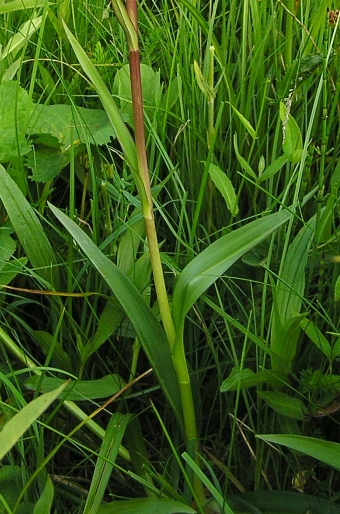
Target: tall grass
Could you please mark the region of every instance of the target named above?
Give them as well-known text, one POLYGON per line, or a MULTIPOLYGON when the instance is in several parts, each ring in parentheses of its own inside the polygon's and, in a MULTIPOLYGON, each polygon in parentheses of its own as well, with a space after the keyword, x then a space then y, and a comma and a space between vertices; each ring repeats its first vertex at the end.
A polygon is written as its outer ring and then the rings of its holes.
POLYGON ((28 404, 34 412, 34 399, 71 379, 58 400, 31 419, 24 435, 19 434, 2 460, 0 471, 0 511, 9 512, 61 512, 256 512, 265 510, 295 512, 337 512, 339 458, 327 459, 328 444, 338 443, 339 354, 338 188, 339 180, 339 36, 335 2, 249 0, 212 2, 145 2, 138 6, 139 36, 147 155, 153 207, 166 294, 175 332, 169 337, 152 273, 151 245, 145 226, 145 198, 138 168, 128 66, 129 42, 111 6, 100 0, 52 3, 26 0, 1 5, 0 104, 2 139, 0 146, 1 252, 1 424, 9 423, 28 404))

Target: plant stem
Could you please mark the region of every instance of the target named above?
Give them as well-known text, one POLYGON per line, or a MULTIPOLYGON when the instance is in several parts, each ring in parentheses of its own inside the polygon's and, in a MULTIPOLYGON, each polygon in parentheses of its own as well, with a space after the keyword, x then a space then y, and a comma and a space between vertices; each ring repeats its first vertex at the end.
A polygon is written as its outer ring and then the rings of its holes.
POLYGON ((284 58, 285 56, 285 66, 288 67, 292 64, 293 42, 293 25, 294 17, 296 12, 295 5, 295 0, 286 0, 287 8, 288 13, 286 13, 286 29, 285 34, 286 36, 284 58))
POLYGON ((172 350, 175 339, 175 330, 170 309, 161 261, 154 216, 148 165, 146 150, 144 122, 143 104, 138 37, 137 6, 135 0, 128 0, 125 7, 120 0, 112 0, 113 6, 118 19, 122 26, 126 34, 129 50, 130 79, 131 84, 135 139, 138 169, 139 175, 141 179, 144 190, 141 195, 142 203, 142 211, 146 226, 146 233, 149 247, 151 264, 152 268, 155 287, 160 313, 163 325, 169 344, 172 350))
MULTIPOLYGON (((163 325, 173 356, 173 360, 179 382, 187 443, 194 450, 190 452, 194 457, 198 447, 198 442, 196 420, 190 377, 187 365, 183 341, 175 346, 176 333, 171 313, 166 289, 159 248, 154 216, 145 139, 143 103, 140 63, 140 55, 138 41, 138 28, 136 0, 126 0, 126 9, 120 0, 112 0, 113 6, 119 20, 126 34, 129 48, 129 58, 134 124, 136 150, 139 176, 143 185, 145 194, 141 195, 142 201, 142 210, 145 223, 151 263, 158 304, 163 325), (131 34, 133 29, 136 34, 131 34)), ((197 498, 203 504, 205 500, 205 496, 202 483, 195 475, 193 483, 197 498)), ((210 130, 210 136, 213 137, 213 131, 210 130)))

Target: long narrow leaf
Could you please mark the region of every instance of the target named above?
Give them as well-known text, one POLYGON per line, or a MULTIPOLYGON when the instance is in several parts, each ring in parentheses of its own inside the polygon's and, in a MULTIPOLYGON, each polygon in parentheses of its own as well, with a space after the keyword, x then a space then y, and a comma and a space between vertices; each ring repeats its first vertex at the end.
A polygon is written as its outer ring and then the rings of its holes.
POLYGON ((54 206, 50 205, 52 212, 72 236, 87 257, 102 276, 115 295, 135 329, 138 338, 157 376, 159 382, 179 421, 182 421, 182 413, 179 387, 175 370, 173 365, 169 346, 165 334, 153 312, 139 291, 134 285, 109 258, 103 254, 81 228, 77 226, 74 222, 54 206))
POLYGON ((189 310, 206 289, 211 285, 239 258, 266 238, 290 218, 291 215, 289 211, 282 211, 254 221, 224 236, 213 243, 187 265, 182 272, 175 287, 173 298, 173 315, 176 328, 181 327, 189 310))
POLYGON ((59 274, 56 266, 56 257, 39 220, 34 211, 13 179, 9 175, 1 164, 0 167, 0 198, 6 210, 15 231, 21 243, 32 266, 36 268, 35 272, 54 287, 55 289, 59 289, 59 274))
POLYGON ((96 514, 101 503, 109 480, 111 475, 115 460, 118 454, 119 448, 128 422, 130 418, 129 414, 123 415, 119 413, 115 413, 110 420, 104 438, 96 465, 86 503, 84 509, 83 514, 96 514))
POLYGON ((272 365, 273 369, 280 369, 283 363, 288 370, 296 354, 297 343, 299 335, 298 318, 301 309, 305 286, 305 270, 307 262, 309 249, 314 237, 316 220, 316 214, 310 221, 303 226, 294 239, 288 249, 281 271, 280 271, 274 296, 274 312, 272 325, 271 342, 270 346, 273 351, 272 365), (293 330, 292 337, 287 337, 287 329, 290 325, 293 330))
POLYGON ((52 506, 54 494, 54 489, 52 481, 50 477, 51 476, 47 476, 47 480, 42 493, 39 499, 35 505, 34 508, 33 514, 50 514, 52 506))
POLYGON ((113 512, 116 514, 180 514, 195 514, 197 511, 190 507, 182 503, 165 498, 143 498, 139 499, 115 501, 101 506, 98 510, 98 514, 112 514, 113 512))
POLYGON ((234 514, 232 509, 231 509, 226 501, 220 493, 208 478, 194 461, 188 454, 189 453, 183 452, 182 457, 209 491, 216 501, 221 509, 220 512, 224 514, 234 514))
POLYGON ((22 408, 14 417, 9 420, 0 433, 0 461, 6 454, 15 444, 25 432, 33 423, 50 405, 59 395, 67 384, 66 382, 60 386, 60 387, 53 391, 40 396, 22 408))
POLYGON ((1 2, 0 9, 0 14, 3 14, 11 12, 16 12, 20 10, 33 9, 37 9, 38 7, 42 7, 47 4, 48 5, 50 5, 50 2, 46 2, 46 0, 14 0, 4 3, 6 2, 1 2))
POLYGON ((270 434, 268 435, 257 435, 258 438, 268 442, 283 445, 293 450, 301 452, 317 459, 326 464, 335 468, 335 469, 340 470, 340 443, 331 442, 315 438, 296 435, 284 434, 270 434))
POLYGON ((295 315, 299 314, 301 308, 305 285, 305 269, 307 261, 309 249, 314 237, 316 222, 316 215, 310 221, 303 226, 289 247, 278 281, 275 294, 275 300, 277 305, 279 316, 278 328, 288 319, 295 315))
POLYGON ((119 142, 128 161, 132 171, 136 171, 138 169, 135 144, 131 135, 125 123, 124 122, 112 96, 94 65, 85 52, 79 43, 68 28, 65 23, 63 25, 68 39, 76 55, 78 60, 84 71, 92 83, 93 87, 95 88, 117 136, 119 142))

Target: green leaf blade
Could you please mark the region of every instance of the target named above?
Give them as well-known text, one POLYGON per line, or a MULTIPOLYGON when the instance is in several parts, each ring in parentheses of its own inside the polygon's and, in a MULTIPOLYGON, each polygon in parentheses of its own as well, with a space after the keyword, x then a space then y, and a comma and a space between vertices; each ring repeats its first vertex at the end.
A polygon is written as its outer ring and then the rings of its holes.
POLYGON ((340 471, 340 444, 338 443, 326 441, 315 438, 296 435, 284 434, 264 434, 255 436, 265 441, 286 446, 292 450, 304 453, 319 460, 324 463, 340 471))
MULTIPOLYGON (((126 385, 118 375, 108 375, 99 379, 89 380, 70 380, 60 396, 70 401, 80 401, 100 399, 112 396, 118 392, 126 385)), ((45 393, 51 391, 60 385, 61 379, 50 377, 46 377, 41 381, 41 376, 32 376, 23 383, 29 389, 37 390, 38 384, 40 387, 38 392, 45 393)))
POLYGON ((16 443, 25 432, 33 423, 58 397, 66 386, 66 382, 58 388, 37 398, 25 406, 12 418, 5 425, 0 433, 0 459, 1 461, 4 457, 16 443))
POLYGON ((97 514, 100 508, 100 506, 116 460, 121 442, 124 435, 127 424, 129 422, 131 415, 129 414, 114 413, 110 420, 104 437, 96 464, 87 499, 83 512, 83 514, 97 514))
POLYGON ((170 499, 164 498, 155 498, 157 499, 149 498, 142 498, 138 499, 123 501, 118 500, 105 505, 100 506, 96 514, 111 514, 113 511, 116 514, 182 514, 196 514, 197 511, 186 505, 170 499))
POLYGON ((57 208, 49 204, 52 211, 57 218, 72 236, 81 249, 110 287, 134 327, 137 336, 155 372, 161 387, 181 425, 182 422, 182 411, 179 387, 176 373, 172 361, 170 348, 165 334, 151 309, 139 291, 133 284, 120 270, 117 266, 102 253, 85 233, 71 220, 57 208))
POLYGON ((297 398, 292 397, 282 392, 276 391, 263 391, 258 393, 258 395, 276 412, 281 415, 286 416, 293 419, 300 420, 304 419, 304 408, 302 401, 297 398))
POLYGON ((13 179, 9 176, 4 167, 0 165, 0 198, 3 203, 15 231, 21 243, 32 266, 36 267, 36 273, 49 283, 56 289, 59 289, 59 274, 56 266, 56 257, 48 240, 39 220, 34 211, 13 179))
POLYGON ((282 211, 254 221, 221 238, 213 243, 187 265, 182 272, 175 286, 173 297, 173 313, 175 326, 180 327, 183 323, 186 315, 195 302, 207 288, 211 285, 239 258, 271 234, 290 218, 290 213, 287 211, 282 211))
POLYGON ((225 173, 217 166, 212 163, 210 163, 208 171, 212 181, 216 187, 222 195, 226 203, 228 209, 234 217, 238 214, 237 196, 236 196, 234 188, 231 181, 225 173))

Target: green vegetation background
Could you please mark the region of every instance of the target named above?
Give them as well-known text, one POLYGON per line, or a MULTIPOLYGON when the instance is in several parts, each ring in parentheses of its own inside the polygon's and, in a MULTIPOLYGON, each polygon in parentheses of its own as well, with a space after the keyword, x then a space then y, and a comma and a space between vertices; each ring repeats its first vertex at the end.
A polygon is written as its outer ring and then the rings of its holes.
POLYGON ((112 6, 103 0, 65 0, 55 3, 42 0, 15 0, 0 3, 0 308, 0 513, 72 513, 281 512, 339 512, 339 413, 340 407, 339 252, 340 106, 338 11, 336 2, 304 0, 145 1, 138 6, 140 51, 147 152, 155 219, 167 294, 177 336, 173 344, 163 326, 152 271, 135 160, 133 111, 128 60, 129 48, 112 6), (182 381, 188 369, 189 383, 182 381))

